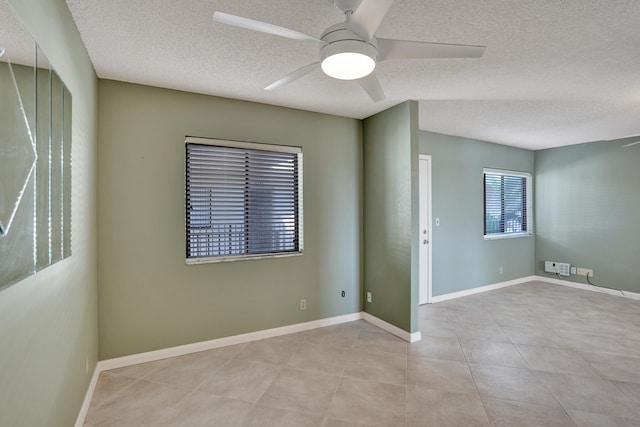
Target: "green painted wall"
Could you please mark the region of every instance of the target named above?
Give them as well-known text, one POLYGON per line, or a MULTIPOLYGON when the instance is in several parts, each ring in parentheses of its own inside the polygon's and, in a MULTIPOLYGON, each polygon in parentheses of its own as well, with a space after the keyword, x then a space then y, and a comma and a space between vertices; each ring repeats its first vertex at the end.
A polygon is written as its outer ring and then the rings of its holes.
MULTIPOLYGON (((638 218, 640 214, 640 193, 637 188, 640 183, 640 145, 623 148, 622 146, 640 139, 636 137, 614 141, 595 142, 537 151, 535 155, 536 169, 536 182, 535 195, 537 204, 536 211, 536 274, 544 275, 544 260, 567 262, 579 267, 594 269, 593 283, 607 287, 640 293, 640 280, 637 271, 640 249, 638 218)), ((564 279, 586 284, 585 276, 574 276, 564 279)))
POLYGON ((418 320, 418 231, 419 224, 418 195, 418 106, 416 102, 409 101, 368 118, 363 122, 364 136, 364 290, 363 296, 365 311, 408 332, 415 332, 419 329, 418 320), (372 292, 372 303, 366 302, 366 292, 372 292))
POLYGON ((96 178, 96 105, 97 79, 64 0, 7 0, 17 15, 39 44, 73 94, 73 161, 72 216, 73 256, 0 291, 0 426, 69 426, 74 424, 97 359, 98 348, 96 286, 97 282, 96 251, 96 205, 95 200, 96 178), (89 372, 85 372, 85 361, 89 363, 89 372))
MULTIPOLYGON (((530 172, 534 173, 534 155, 532 151, 469 139, 421 131, 419 152, 432 156, 432 261, 432 295, 437 296, 534 275, 535 237, 527 237, 484 241, 483 236, 483 193, 483 168, 487 167, 530 172), (435 226, 435 218, 440 218, 440 226, 435 226), (503 275, 498 271, 503 267, 503 275)), ((534 176, 534 192, 538 183, 534 176)), ((534 208, 540 203, 534 200, 534 208)))
POLYGON ((111 81, 99 81, 99 152, 98 193, 100 358, 104 359, 357 312, 361 309, 362 126, 359 120, 111 81), (186 135, 303 146, 304 161, 304 256, 187 266, 185 262, 184 197, 184 139, 186 135), (307 311, 298 308, 300 298, 307 298, 307 311))

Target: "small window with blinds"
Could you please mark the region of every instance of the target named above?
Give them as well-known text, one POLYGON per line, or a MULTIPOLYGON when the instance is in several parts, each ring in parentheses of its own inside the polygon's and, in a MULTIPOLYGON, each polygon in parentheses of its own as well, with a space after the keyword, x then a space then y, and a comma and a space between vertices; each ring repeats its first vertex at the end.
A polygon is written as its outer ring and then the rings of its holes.
POLYGON ((293 255, 302 253, 303 246, 302 177, 302 150, 298 147, 283 146, 188 137, 185 142, 186 155, 186 259, 188 264, 293 255))
POLYGON ((526 236, 532 235, 532 178, 531 173, 490 169, 484 168, 484 233, 485 239, 526 236))

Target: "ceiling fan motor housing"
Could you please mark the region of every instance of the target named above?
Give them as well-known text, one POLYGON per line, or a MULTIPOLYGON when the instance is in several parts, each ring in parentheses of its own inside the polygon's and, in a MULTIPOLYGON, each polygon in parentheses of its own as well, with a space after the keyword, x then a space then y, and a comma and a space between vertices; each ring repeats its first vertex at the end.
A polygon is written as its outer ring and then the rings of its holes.
POLYGON ((330 27, 324 31, 320 39, 327 44, 323 49, 336 43, 347 41, 352 41, 360 43, 363 45, 368 45, 370 48, 364 47, 362 49, 371 49, 367 52, 372 52, 370 56, 374 58, 377 54, 377 42, 374 36, 369 41, 355 32, 347 28, 347 22, 343 23, 337 24, 330 27))
POLYGON ((332 26, 323 33, 321 40, 327 44, 320 48, 320 56, 323 70, 329 75, 336 78, 348 80, 359 78, 369 74, 374 69, 377 55, 377 48, 375 38, 368 41, 356 33, 346 28, 345 23, 332 26), (325 67, 332 57, 336 56, 346 54, 365 56, 360 61, 364 60, 368 62, 369 70, 365 72, 356 74, 348 77, 341 77, 328 72, 325 67))

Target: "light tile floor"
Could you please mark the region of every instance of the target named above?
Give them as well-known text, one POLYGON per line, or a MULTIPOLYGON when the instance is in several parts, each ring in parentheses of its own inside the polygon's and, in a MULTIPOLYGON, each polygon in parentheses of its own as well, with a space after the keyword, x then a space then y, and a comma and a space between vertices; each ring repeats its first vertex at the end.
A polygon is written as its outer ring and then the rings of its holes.
POLYGON ((366 322, 360 321, 108 371, 101 373, 84 426, 449 426, 573 426, 640 426, 640 301, 538 282, 529 283, 419 308, 422 342, 409 344, 366 322))

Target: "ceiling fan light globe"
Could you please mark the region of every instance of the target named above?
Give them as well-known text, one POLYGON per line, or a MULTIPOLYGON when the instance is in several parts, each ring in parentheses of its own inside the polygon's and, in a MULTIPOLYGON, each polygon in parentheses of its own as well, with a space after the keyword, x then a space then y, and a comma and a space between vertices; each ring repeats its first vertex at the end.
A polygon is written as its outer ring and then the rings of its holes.
POLYGON ((324 73, 331 77, 342 80, 352 80, 361 78, 371 74, 375 68, 376 63, 372 58, 364 54, 355 52, 340 52, 327 57, 322 61, 321 66, 324 73))

